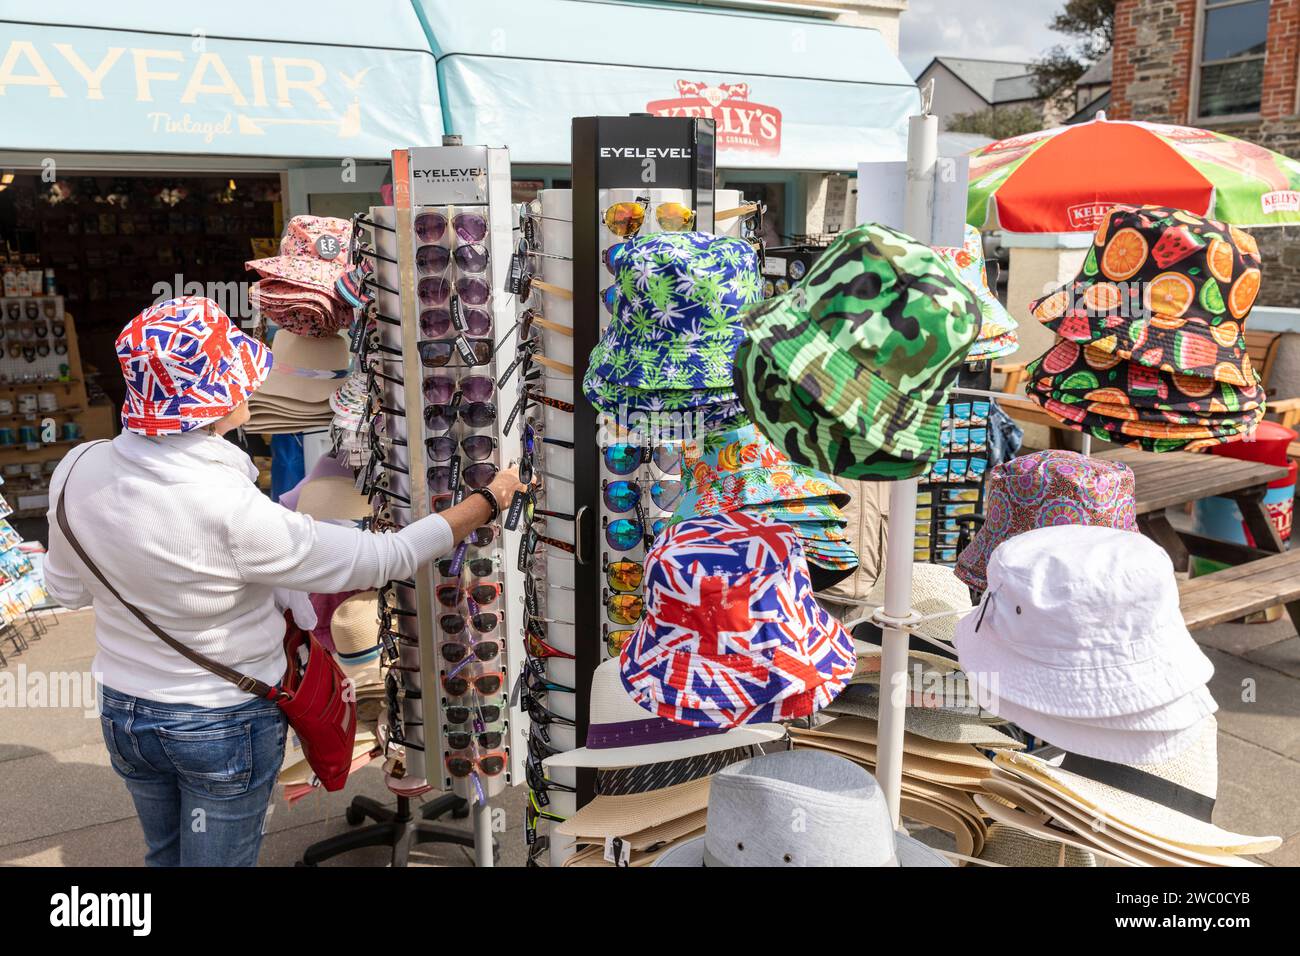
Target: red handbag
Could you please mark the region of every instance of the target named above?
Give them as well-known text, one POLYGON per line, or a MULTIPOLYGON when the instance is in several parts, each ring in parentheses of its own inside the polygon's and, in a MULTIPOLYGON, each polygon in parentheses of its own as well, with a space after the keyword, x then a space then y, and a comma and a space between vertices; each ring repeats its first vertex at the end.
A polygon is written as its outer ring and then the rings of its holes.
POLYGON ((171 637, 117 591, 86 553, 68 525, 64 503, 71 474, 85 452, 69 468, 56 508, 56 519, 61 532, 81 560, 114 597, 148 629, 185 658, 255 696, 274 701, 287 718, 316 777, 327 791, 337 791, 345 785, 352 763, 356 728, 356 703, 342 671, 332 654, 313 636, 296 625, 287 611, 284 644, 287 668, 278 686, 271 686, 206 657, 171 637))

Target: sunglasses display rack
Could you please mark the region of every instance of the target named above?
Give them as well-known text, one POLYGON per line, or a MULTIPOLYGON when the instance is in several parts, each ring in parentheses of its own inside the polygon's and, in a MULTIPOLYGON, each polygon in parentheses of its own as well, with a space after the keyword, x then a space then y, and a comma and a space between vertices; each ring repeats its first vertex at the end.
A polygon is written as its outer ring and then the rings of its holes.
MULTIPOLYGON (((376 283, 384 395, 389 476, 390 508, 398 525, 450 507, 492 480, 507 463, 497 383, 499 343, 512 334, 513 303, 503 286, 512 251, 509 158, 505 149, 449 146, 394 151, 395 205, 373 213, 395 230, 377 239, 376 283)), ((476 812, 476 855, 481 865, 492 860, 486 804, 507 787, 523 780, 523 725, 507 702, 512 663, 523 655, 516 636, 522 631, 522 577, 507 558, 516 538, 498 522, 476 530, 444 559, 420 570, 413 581, 391 586, 387 600, 399 610, 393 619, 413 645, 403 652, 401 670, 390 670, 390 695, 399 701, 406 738, 419 746, 406 748, 407 773, 468 800, 476 812)), ((503 395, 513 394, 513 373, 501 383, 503 395)))

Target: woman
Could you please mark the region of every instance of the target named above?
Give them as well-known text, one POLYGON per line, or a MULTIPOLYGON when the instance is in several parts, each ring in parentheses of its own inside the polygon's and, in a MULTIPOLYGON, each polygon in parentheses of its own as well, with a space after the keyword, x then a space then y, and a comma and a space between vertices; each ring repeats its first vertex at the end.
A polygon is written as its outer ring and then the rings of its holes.
POLYGON ((102 729, 112 764, 132 795, 148 846, 147 865, 255 866, 272 791, 283 757, 287 724, 273 702, 254 697, 187 660, 144 627, 88 570, 58 528, 54 511, 61 494, 72 535, 118 591, 174 639, 242 673, 275 685, 283 674, 284 607, 303 603, 288 592, 330 593, 379 587, 390 580, 410 577, 504 508, 521 485, 514 470, 501 471, 486 494, 473 493, 458 505, 385 535, 315 521, 271 502, 254 484, 258 472, 246 454, 221 436, 248 420, 247 398, 266 378, 273 360, 268 348, 238 330, 212 300, 186 296, 150 307, 125 328, 115 343, 127 386, 120 436, 74 449, 51 476, 50 547, 44 569, 50 596, 68 608, 95 607, 98 652, 93 665, 103 689, 102 729))

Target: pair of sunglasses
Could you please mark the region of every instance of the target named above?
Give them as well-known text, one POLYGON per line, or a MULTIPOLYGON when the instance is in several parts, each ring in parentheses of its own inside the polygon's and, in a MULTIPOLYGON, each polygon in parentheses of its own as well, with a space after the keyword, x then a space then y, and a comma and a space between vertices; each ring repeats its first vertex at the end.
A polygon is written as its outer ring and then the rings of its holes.
POLYGON ((680 447, 671 445, 662 445, 651 448, 634 444, 618 443, 604 447, 602 451, 605 467, 615 475, 624 476, 631 474, 644 464, 652 462, 661 472, 672 473, 680 470, 682 455, 680 447))
POLYGON ((442 614, 439 621, 441 629, 447 636, 454 637, 464 633, 467 626, 480 634, 488 634, 493 632, 498 628, 501 618, 497 612, 491 611, 480 611, 468 615, 462 614, 442 614))
POLYGON ((486 776, 493 777, 500 775, 507 765, 508 757, 505 751, 496 751, 471 757, 452 754, 446 757, 445 763, 449 773, 455 778, 465 778, 471 776, 476 770, 486 776))
POLYGON ((455 454, 458 446, 467 459, 473 462, 484 462, 494 454, 497 448, 497 442, 491 435, 471 434, 458 440, 446 435, 429 438, 425 440, 426 450, 431 460, 439 463, 449 461, 455 454))
POLYGON ((638 590, 641 586, 644 574, 644 568, 642 564, 628 559, 620 559, 612 562, 608 561, 608 555, 603 555, 603 570, 610 588, 618 592, 630 592, 638 590))
POLYGON ((458 213, 451 217, 450 222, 445 214, 433 211, 425 211, 416 216, 414 224, 415 232, 421 243, 432 244, 440 243, 447 233, 449 224, 462 243, 468 244, 481 243, 487 235, 488 225, 486 218, 478 213, 458 213))
MULTIPOLYGON (((622 518, 611 521, 603 518, 606 542, 615 551, 630 551, 639 546, 649 546, 645 526, 639 521, 622 518)), ((651 525, 650 539, 657 537, 667 525, 667 519, 661 518, 654 521, 651 525)))
POLYGON ((439 339, 449 336, 455 331, 463 331, 466 335, 479 338, 491 337, 493 324, 490 312, 481 308, 463 308, 460 312, 463 328, 457 329, 450 309, 443 307, 433 307, 422 311, 419 316, 419 327, 421 336, 426 339, 439 339))
POLYGON ((467 596, 481 607, 492 603, 500 597, 503 585, 496 581, 495 583, 480 583, 466 587, 456 584, 450 584, 438 585, 435 589, 435 593, 439 602, 446 607, 455 609, 467 596))
POLYGON ((500 749, 504 740, 504 731, 486 731, 474 733, 466 731, 449 731, 446 736, 449 749, 458 751, 477 747, 487 751, 495 751, 500 749))
POLYGON ((425 275, 444 272, 454 263, 459 273, 482 274, 486 272, 489 260, 489 254, 486 247, 478 243, 459 244, 455 249, 449 249, 443 245, 423 245, 417 249, 415 259, 417 271, 425 275))
POLYGON ((602 213, 602 220, 606 228, 615 235, 626 238, 636 235, 641 231, 651 212, 660 229, 667 232, 681 232, 690 230, 695 222, 695 212, 681 203, 667 202, 651 206, 649 198, 640 198, 636 200, 614 203, 602 213))
POLYGON ((422 388, 425 401, 432 404, 449 404, 458 394, 470 402, 488 402, 495 396, 496 384, 492 376, 480 375, 469 375, 458 379, 445 375, 433 375, 423 379, 422 388))
POLYGON ((525 640, 527 653, 529 657, 541 659, 550 658, 567 659, 571 660, 576 659, 574 654, 560 650, 547 642, 530 623, 525 630, 525 640))
POLYGON ((454 293, 459 301, 471 306, 484 306, 491 300, 491 287, 484 279, 472 276, 460 277, 453 282, 444 276, 426 276, 418 281, 416 290, 421 306, 425 308, 446 304, 454 293))
POLYGON ((446 708, 445 715, 449 723, 459 725, 472 723, 477 727, 500 722, 503 711, 498 705, 478 705, 474 706, 452 705, 446 708))
POLYGON ((474 401, 458 404, 454 402, 447 404, 431 404, 426 406, 423 414, 426 428, 432 431, 444 432, 449 431, 457 417, 471 428, 481 428, 492 424, 497 419, 497 407, 494 402, 482 401, 474 401))
POLYGON ((466 645, 458 643, 445 643, 440 646, 440 653, 444 660, 452 664, 458 664, 467 659, 471 655, 481 663, 487 663, 493 661, 500 655, 501 649, 500 643, 496 641, 481 641, 472 645, 466 645))
POLYGON ((545 772, 541 761, 537 760, 530 754, 525 763, 526 780, 529 788, 539 793, 550 791, 576 793, 577 789, 568 785, 556 783, 545 776, 545 772))
POLYGON ((616 624, 629 625, 635 624, 640 620, 645 608, 644 600, 641 595, 621 593, 610 594, 602 591, 602 601, 606 609, 609 619, 616 624))
MULTIPOLYGON (((612 482, 602 481, 603 499, 608 509, 619 514, 631 511, 638 506, 642 498, 644 490, 640 482, 621 479, 612 482)), ((663 510, 671 510, 684 491, 683 481, 672 479, 665 479, 652 482, 649 489, 651 499, 656 506, 663 510)))
POLYGON ((451 697, 462 697, 472 689, 476 692, 486 696, 492 696, 497 694, 503 689, 505 682, 505 675, 500 670, 470 677, 443 675, 442 682, 444 688, 451 697))
POLYGON ((498 569, 497 562, 491 558, 476 558, 465 561, 459 572, 453 576, 451 571, 454 559, 448 559, 437 561, 438 572, 444 577, 459 577, 467 571, 474 578, 486 578, 495 574, 498 569))
MULTIPOLYGON (((474 463, 464 468, 461 476, 466 486, 476 490, 488 487, 499 472, 498 466, 491 462, 484 461, 474 463)), ((432 491, 439 495, 451 492, 453 474, 450 466, 436 465, 427 470, 426 474, 432 491)))
POLYGON ((611 629, 606 625, 602 625, 602 631, 608 653, 612 657, 619 657, 622 649, 635 633, 635 629, 611 629))

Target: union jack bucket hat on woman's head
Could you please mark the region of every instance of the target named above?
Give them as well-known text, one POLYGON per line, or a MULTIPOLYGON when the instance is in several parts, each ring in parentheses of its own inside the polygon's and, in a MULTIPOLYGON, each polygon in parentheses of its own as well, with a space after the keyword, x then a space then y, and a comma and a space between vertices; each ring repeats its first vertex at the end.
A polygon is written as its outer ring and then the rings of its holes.
POLYGON ((183 433, 219 420, 243 403, 265 380, 273 364, 270 349, 239 330, 212 299, 190 295, 153 305, 136 316, 120 333, 115 343, 127 390, 120 417, 125 430, 148 436, 183 433))
POLYGON ((832 702, 853 674, 856 660, 851 636, 815 601, 803 547, 790 526, 743 512, 688 519, 663 532, 645 558, 645 617, 621 652, 621 675, 624 686, 639 706, 669 720, 693 726, 725 728, 804 717, 832 702))

